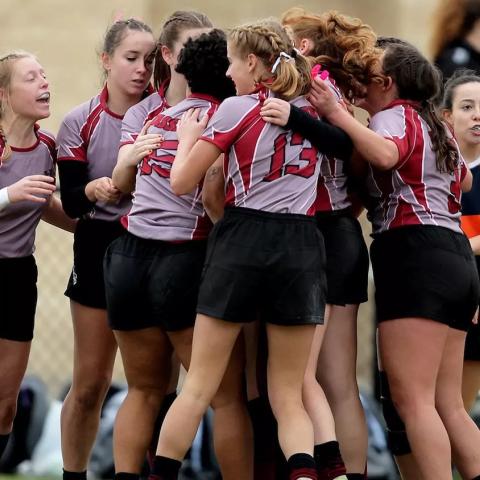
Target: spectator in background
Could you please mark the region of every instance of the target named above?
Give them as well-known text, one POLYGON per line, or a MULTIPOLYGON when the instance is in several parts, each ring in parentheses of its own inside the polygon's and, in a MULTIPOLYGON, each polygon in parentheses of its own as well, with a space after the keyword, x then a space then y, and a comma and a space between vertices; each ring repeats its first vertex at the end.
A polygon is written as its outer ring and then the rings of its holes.
POLYGON ((439 5, 434 15, 433 32, 431 42, 431 49, 432 57, 447 80, 458 68, 468 68, 480 73, 480 0, 442 0, 439 5))

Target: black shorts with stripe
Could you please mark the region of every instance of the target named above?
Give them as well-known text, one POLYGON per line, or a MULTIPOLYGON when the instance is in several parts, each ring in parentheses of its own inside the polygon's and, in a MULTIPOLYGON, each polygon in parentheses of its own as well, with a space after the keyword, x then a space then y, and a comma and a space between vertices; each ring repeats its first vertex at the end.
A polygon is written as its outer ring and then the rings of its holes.
POLYGON ((369 260, 368 251, 359 221, 347 210, 333 212, 316 212, 317 225, 323 236, 325 245, 326 257, 327 293, 327 304, 344 306, 350 304, 355 305, 368 301, 368 280, 369 260))
POLYGON ((106 309, 106 304, 103 271, 103 261, 106 250, 110 243, 126 232, 119 221, 109 221, 90 219, 80 219, 77 224, 74 239, 73 249, 74 255, 74 263, 65 294, 70 299, 85 306, 102 309, 106 309))
POLYGON ((475 261, 468 239, 464 235, 442 227, 421 225, 396 228, 375 236, 370 251, 376 290, 375 296, 378 322, 395 319, 411 317, 424 318, 444 323, 453 328, 467 331, 479 302, 480 292, 479 279, 475 261))
POLYGON ((32 340, 34 331, 34 324, 37 299, 37 281, 38 273, 36 263, 33 255, 25 257, 0 259, 0 338, 15 341, 27 342, 32 340))
POLYGON ((194 241, 175 243, 143 239, 127 232, 111 244, 107 250, 104 262, 104 272, 109 323, 112 329, 128 331, 158 326, 166 331, 177 331, 192 327, 195 321, 198 291, 202 269, 205 257, 206 241, 194 241))
POLYGON ((270 213, 246 208, 227 208, 223 219, 216 224, 209 238, 207 254, 200 290, 197 312, 231 322, 248 322, 259 318, 263 321, 284 326, 323 323, 324 316, 326 284, 325 269, 325 256, 323 240, 313 218, 302 215, 270 213))
MULTIPOLYGON (((464 356, 465 360, 474 361, 480 361, 480 323, 470 325, 467 334, 465 348, 465 354, 464 356)), ((477 271, 480 272, 480 256, 475 256, 475 259, 477 267, 477 271)))

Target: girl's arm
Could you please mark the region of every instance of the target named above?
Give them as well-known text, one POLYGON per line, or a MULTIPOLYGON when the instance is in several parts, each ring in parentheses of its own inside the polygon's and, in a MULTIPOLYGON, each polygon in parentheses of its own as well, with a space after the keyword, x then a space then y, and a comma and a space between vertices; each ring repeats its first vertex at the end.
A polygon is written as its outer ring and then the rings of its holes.
POLYGON ((303 137, 310 141, 321 153, 344 160, 349 160, 352 154, 353 146, 351 139, 344 131, 337 127, 323 121, 314 118, 306 112, 296 106, 292 106, 289 102, 276 98, 268 98, 265 102, 260 113, 263 119, 268 122, 281 126, 299 133, 303 137))
POLYGON ((72 219, 68 216, 67 216, 62 207, 62 203, 60 201, 56 196, 52 195, 48 205, 45 209, 42 215, 42 220, 52 225, 69 232, 74 232, 75 230, 77 221, 72 219))
POLYGON ((147 129, 153 122, 149 121, 144 126, 133 144, 126 144, 121 146, 118 154, 117 163, 112 174, 112 179, 114 186, 124 193, 129 193, 134 192, 137 169, 138 164, 148 155, 154 150, 161 146, 162 136, 158 134, 147 134, 147 129))
POLYGON ((366 160, 377 168, 387 170, 395 167, 399 160, 399 152, 394 142, 379 135, 366 127, 356 120, 346 111, 340 106, 332 93, 326 83, 316 77, 312 83, 312 89, 309 96, 309 100, 315 107, 321 116, 325 116, 330 122, 345 131, 351 139, 355 147, 358 151, 366 160))
POLYGON ((207 114, 201 119, 198 118, 200 110, 195 110, 191 109, 183 115, 181 120, 177 126, 177 131, 179 142, 177 153, 170 174, 170 181, 173 192, 177 195, 182 195, 192 192, 205 175, 208 169, 217 159, 222 152, 218 147, 207 141, 201 140, 197 141, 207 126, 208 120, 207 114))
POLYGON ((202 193, 202 201, 205 209, 212 222, 215 223, 222 218, 224 213, 225 191, 225 184, 223 168, 223 156, 222 154, 208 170, 204 179, 202 193))

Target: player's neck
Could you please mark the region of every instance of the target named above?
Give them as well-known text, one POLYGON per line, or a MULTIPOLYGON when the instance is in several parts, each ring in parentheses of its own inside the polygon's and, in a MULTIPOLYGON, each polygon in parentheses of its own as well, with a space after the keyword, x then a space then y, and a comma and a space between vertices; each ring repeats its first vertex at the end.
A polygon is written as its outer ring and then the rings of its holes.
POLYGON ((14 114, 9 115, 5 115, 5 117, 2 121, 2 127, 9 144, 16 147, 23 148, 27 148, 33 145, 37 139, 34 130, 34 126, 35 122, 31 119, 27 119, 14 114))
POLYGON ((165 94, 165 98, 169 106, 173 106, 184 100, 186 97, 186 91, 187 87, 186 82, 183 76, 172 72, 172 77, 165 94))
POLYGON ((125 115, 128 109, 136 104, 141 100, 141 96, 137 95, 127 95, 118 89, 113 83, 109 83, 107 79, 107 84, 108 96, 107 105, 109 110, 114 113, 121 116, 125 115))
POLYGON ((476 160, 480 157, 480 144, 473 145, 462 142, 458 139, 458 143, 463 157, 467 163, 470 163, 476 160))

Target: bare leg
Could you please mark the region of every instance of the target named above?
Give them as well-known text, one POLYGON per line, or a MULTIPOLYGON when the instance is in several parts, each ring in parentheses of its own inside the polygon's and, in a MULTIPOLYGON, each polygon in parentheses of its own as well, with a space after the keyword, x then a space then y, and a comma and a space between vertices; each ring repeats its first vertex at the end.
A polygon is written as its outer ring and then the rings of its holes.
POLYGON ((468 412, 471 410, 474 404, 480 389, 480 361, 473 361, 465 360, 463 366, 462 395, 465 408, 468 412))
POLYGON ((332 413, 326 397, 322 388, 318 382, 316 376, 319 354, 326 329, 326 325, 317 325, 315 331, 304 379, 303 388, 303 399, 304 405, 312 422, 314 430, 314 444, 316 445, 336 440, 335 425, 332 413))
POLYGON ((219 387, 227 367, 231 353, 241 329, 242 325, 227 322, 204 315, 198 314, 195 325, 193 340, 191 364, 186 377, 182 390, 170 409, 162 426, 157 451, 157 455, 181 461, 192 443, 201 420, 219 387))
MULTIPOLYGON (((219 388, 212 401, 212 406, 215 412, 213 429, 214 445, 215 451, 222 475, 223 480, 248 479, 252 478, 253 464, 253 435, 246 405, 246 398, 244 384, 244 369, 245 361, 243 337, 239 336, 232 352, 230 360, 219 388)), ((191 349, 193 333, 193 328, 176 332, 168 332, 169 338, 184 366, 188 370, 190 366, 191 349)))
POLYGON ((405 425, 409 441, 424 480, 451 480, 451 465, 450 442, 444 425, 435 407, 435 397, 436 381, 449 329, 446 325, 425 319, 409 318, 382 322, 379 326, 379 347, 382 364, 387 374, 393 401, 405 425))
POLYGON ((335 429, 344 462, 349 473, 364 473, 366 465, 368 440, 368 435, 364 411, 360 400, 356 375, 357 347, 357 319, 358 305, 351 305, 343 306, 330 305, 328 311, 328 324, 320 352, 317 371, 317 377, 323 388, 335 420, 335 429))
POLYGON ((315 325, 291 326, 282 326, 267 324, 268 345, 269 349, 268 368, 268 387, 270 402, 278 424, 278 433, 280 445, 284 454, 287 459, 297 453, 306 453, 313 456, 314 434, 312 422, 303 404, 302 393, 304 379, 315 330, 315 325))
POLYGON ((27 367, 31 342, 23 342, 0 339, 0 431, 0 435, 5 435, 10 433, 12 429, 17 407, 17 400, 21 384, 23 378, 27 367))
POLYGON ((114 432, 114 457, 116 472, 139 473, 152 438, 154 424, 167 388, 170 376, 171 345, 167 337, 160 328, 152 327, 134 331, 114 331, 121 353, 128 386, 128 393, 117 415, 114 432))
POLYGON ((61 423, 62 456, 65 470, 75 472, 86 471, 89 459, 98 429, 101 408, 110 384, 117 347, 113 334, 107 323, 107 314, 105 310, 87 307, 71 301, 71 309, 74 331, 74 358, 73 381, 62 408, 61 423))
POLYGON ((468 414, 465 410, 461 393, 462 381, 463 356, 466 333, 460 330, 449 329, 449 331, 437 380, 436 403, 437 409, 448 433, 452 447, 454 462, 463 478, 470 479, 480 475, 480 431, 468 414))

